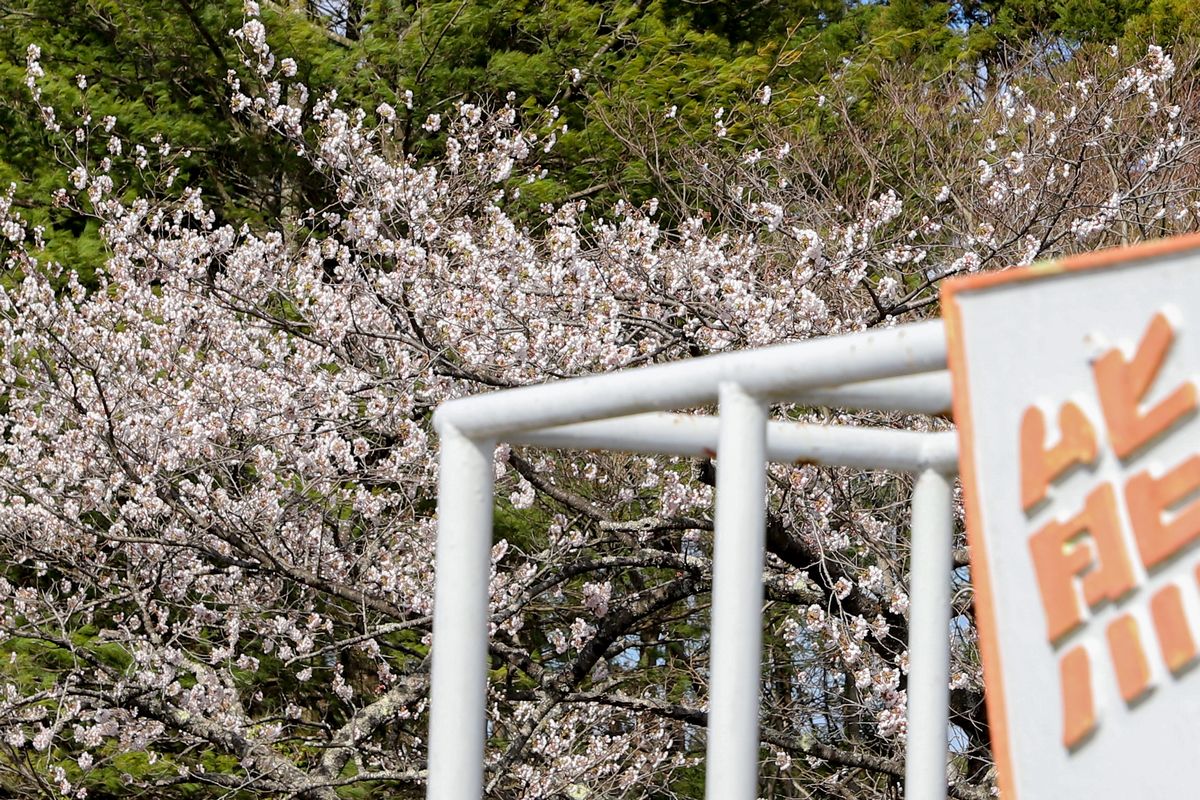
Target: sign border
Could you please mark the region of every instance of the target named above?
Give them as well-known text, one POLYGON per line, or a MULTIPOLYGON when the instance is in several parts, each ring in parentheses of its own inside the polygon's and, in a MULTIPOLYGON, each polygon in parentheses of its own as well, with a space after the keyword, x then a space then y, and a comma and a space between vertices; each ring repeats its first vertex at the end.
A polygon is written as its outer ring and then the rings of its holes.
POLYGON ((973 422, 970 412, 968 372, 958 295, 1004 284, 1033 281, 1079 271, 1098 270, 1118 266, 1130 266, 1139 262, 1193 250, 1200 251, 1200 232, 1132 245, 1127 245, 1036 263, 1028 267, 954 277, 944 283, 940 291, 940 305, 947 338, 947 359, 952 381, 952 413, 958 433, 960 474, 962 482, 972 584, 974 588, 975 618, 984 671, 985 699, 998 784, 1003 800, 1017 800, 1014 769, 1011 757, 999 642, 994 624, 995 598, 985 545, 985 536, 978 500, 973 443, 973 422))

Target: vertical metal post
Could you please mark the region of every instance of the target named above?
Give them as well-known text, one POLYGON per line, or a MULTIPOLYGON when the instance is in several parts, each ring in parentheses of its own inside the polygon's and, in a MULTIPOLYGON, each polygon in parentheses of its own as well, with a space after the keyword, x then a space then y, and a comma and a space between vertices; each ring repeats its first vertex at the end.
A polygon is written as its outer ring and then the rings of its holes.
POLYGON ((431 708, 427 800, 480 800, 482 788, 485 727, 490 559, 494 481, 493 462, 494 442, 470 440, 448 424, 440 432, 440 462, 432 659, 431 708))
POLYGON ((947 766, 949 723, 950 610, 953 536, 953 505, 952 478, 933 470, 927 470, 918 476, 912 498, 912 538, 910 579, 909 658, 905 800, 945 800, 947 793, 947 766))
POLYGON ((722 383, 719 395, 719 421, 715 523, 706 772, 706 800, 754 800, 757 796, 757 774, 759 750, 759 702, 761 678, 761 617, 765 535, 766 489, 766 406, 734 383, 722 383))

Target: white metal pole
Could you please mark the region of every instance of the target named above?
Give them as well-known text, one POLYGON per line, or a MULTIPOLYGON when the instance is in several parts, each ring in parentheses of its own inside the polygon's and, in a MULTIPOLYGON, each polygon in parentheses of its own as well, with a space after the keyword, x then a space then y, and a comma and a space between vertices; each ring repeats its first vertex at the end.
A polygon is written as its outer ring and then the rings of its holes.
POLYGON ((706 800, 754 800, 757 796, 757 775, 759 748, 758 718, 761 675, 761 641, 766 499, 766 405, 735 383, 721 383, 719 390, 719 425, 712 596, 708 726, 706 764, 706 800))
POLYGON ((482 794, 485 725, 488 613, 494 475, 493 468, 494 442, 469 439, 450 425, 440 426, 440 460, 432 657, 431 707, 427 795, 428 800, 479 800, 482 794))
POLYGON ((905 800, 945 800, 947 793, 947 766, 949 723, 950 614, 953 534, 953 501, 952 478, 932 469, 918 475, 912 498, 912 537, 910 578, 909 659, 905 800))

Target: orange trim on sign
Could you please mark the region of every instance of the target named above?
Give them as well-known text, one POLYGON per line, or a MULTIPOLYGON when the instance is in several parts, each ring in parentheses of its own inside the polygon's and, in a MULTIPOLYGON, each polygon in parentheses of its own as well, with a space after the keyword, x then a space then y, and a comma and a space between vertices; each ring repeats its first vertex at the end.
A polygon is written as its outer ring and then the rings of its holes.
POLYGON ((1199 233, 1128 247, 1114 248, 1036 265, 1029 268, 957 277, 944 283, 941 290, 941 308, 946 332, 948 361, 951 372, 953 396, 952 407, 960 445, 960 474, 963 486, 968 542, 970 547, 971 575, 975 590, 976 620, 985 678, 985 696, 999 788, 1004 800, 1018 800, 1015 768, 1009 736, 1009 718, 1003 679, 1002 658, 996 627, 996 601, 987 552, 973 447, 974 431, 971 413, 966 351, 958 299, 958 294, 1005 284, 1034 280, 1066 272, 1105 268, 1167 256, 1190 250, 1200 250, 1199 233))
POLYGON ((979 273, 951 278, 943 286, 941 293, 943 309, 946 301, 951 299, 953 295, 966 291, 973 291, 998 285, 1036 280, 1065 273, 1118 266, 1127 266, 1131 264, 1194 249, 1200 250, 1200 232, 1136 245, 1111 248, 1090 253, 1080 254, 1061 259, 1036 263, 1028 267, 1007 269, 1003 271, 979 273))
POLYGON ((941 303, 947 341, 947 351, 952 383, 952 411, 958 433, 960 477, 964 490, 964 507, 971 566, 971 577, 975 592, 976 622, 985 683, 985 701, 1000 794, 1008 800, 1016 800, 1015 778, 1008 736, 1008 718, 1005 700, 1001 656, 995 625, 995 603, 983 531, 976 481, 966 355, 962 340, 962 326, 951 283, 943 287, 941 303))

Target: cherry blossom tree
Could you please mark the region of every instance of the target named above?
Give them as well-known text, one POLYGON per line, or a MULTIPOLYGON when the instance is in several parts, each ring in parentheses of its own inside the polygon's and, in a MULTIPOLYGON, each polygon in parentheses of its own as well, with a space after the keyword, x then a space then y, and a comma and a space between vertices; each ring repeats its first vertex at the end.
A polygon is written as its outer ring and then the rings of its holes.
MULTIPOLYGON (((463 103, 423 125, 445 135, 440 156, 421 160, 396 144, 407 108, 344 109, 335 96, 310 97, 290 59, 274 56, 252 2, 235 33, 245 66, 228 76, 232 112, 286 140, 328 185, 328 206, 292 209, 274 230, 236 229, 220 220, 197 189, 174 184, 181 152, 78 109, 58 110, 42 88, 39 49, 28 49, 29 95, 71 176, 55 202, 99 221, 110 254, 92 286, 44 254, 40 231, 21 218, 13 186, 0 199, 0 232, 8 281, 0 292, 0 557, 0 623, 9 660, 0 707, 0 766, 8 792, 30 796, 103 796, 117 778, 124 794, 320 798, 423 793, 437 445, 428 423, 436 404, 468 393, 887 324, 930 312, 937 283, 946 276, 1197 227, 1196 95, 1170 56, 1155 48, 1130 67, 1114 57, 1030 69, 988 92, 890 88, 891 109, 912 125, 911 170, 853 134, 848 96, 820 101, 846 134, 823 150, 765 124, 752 137, 722 113, 688 152, 671 154, 692 178, 660 202, 590 210, 583 201, 531 210, 520 196, 562 128, 552 109, 537 118, 463 103), (132 173, 161 187, 151 196, 132 196, 125 184, 132 173)), ((493 563, 487 796, 507 798, 697 797, 705 722, 708 594, 711 578, 712 465, 675 459, 501 449, 495 454, 499 493, 493 563)), ((897 797, 902 776, 906 671, 906 487, 893 476, 797 466, 771 468, 762 744, 765 797, 897 797)), ((947 785, 953 798, 987 797, 992 782, 965 549, 956 556, 954 752, 947 785)), ((779 408, 783 417, 939 428, 943 420, 865 417, 831 409, 779 408)))

